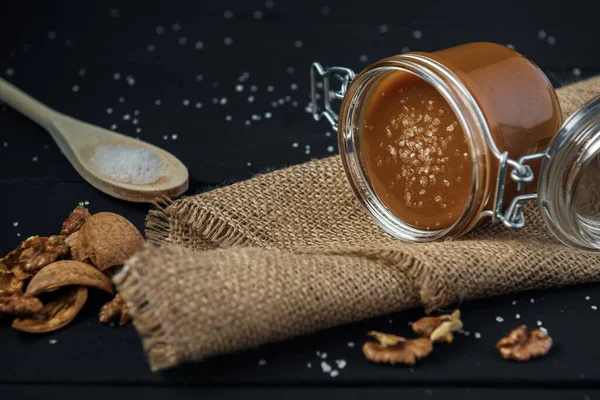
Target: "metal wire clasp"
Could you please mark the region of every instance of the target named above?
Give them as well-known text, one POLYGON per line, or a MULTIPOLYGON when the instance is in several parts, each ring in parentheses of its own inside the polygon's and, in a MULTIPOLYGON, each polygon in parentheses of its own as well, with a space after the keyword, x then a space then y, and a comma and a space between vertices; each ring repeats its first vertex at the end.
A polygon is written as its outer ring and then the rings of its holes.
POLYGON ((334 97, 338 99, 342 99, 346 92, 348 85, 355 77, 355 73, 351 69, 343 67, 331 67, 325 70, 320 63, 315 62, 311 66, 311 90, 312 110, 313 118, 317 121, 324 117, 328 120, 334 129, 337 130, 338 114, 331 108, 330 89, 330 77, 332 75, 341 81, 341 86, 340 90, 334 93, 334 97), (323 89, 323 108, 319 108, 317 101, 318 77, 322 77, 323 89))
POLYGON ((522 157, 516 161, 508 158, 508 152, 503 152, 499 159, 500 163, 498 172, 496 196, 492 213, 492 221, 495 222, 501 221, 506 227, 513 229, 519 229, 525 226, 525 221, 522 201, 533 200, 538 198, 538 193, 525 194, 521 194, 514 197, 505 212, 502 212, 503 206, 503 198, 505 190, 507 172, 509 165, 512 169, 509 177, 518 184, 517 190, 520 192, 524 191, 527 184, 534 180, 534 175, 530 166, 525 163, 545 157, 547 153, 543 152, 522 157))

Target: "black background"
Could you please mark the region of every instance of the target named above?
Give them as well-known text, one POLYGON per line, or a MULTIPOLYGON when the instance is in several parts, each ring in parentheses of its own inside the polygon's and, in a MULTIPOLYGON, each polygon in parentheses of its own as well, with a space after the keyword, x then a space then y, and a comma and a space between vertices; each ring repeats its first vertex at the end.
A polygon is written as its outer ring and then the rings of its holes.
MULTIPOLYGON (((312 61, 361 69, 371 62, 408 49, 430 51, 472 41, 491 41, 512 45, 543 68, 557 86, 600 73, 597 24, 594 3, 551 4, 543 1, 462 2, 304 1, 143 2, 0 1, 0 75, 55 109, 75 117, 108 128, 157 144, 179 157, 190 169, 190 194, 247 178, 262 172, 330 155, 336 150, 336 138, 327 124, 314 122, 305 109, 308 103, 308 70, 312 61), (416 30, 422 33, 420 40, 413 37, 416 30), (125 77, 136 79, 131 86, 125 77)), ((493 398, 594 398, 600 396, 600 312, 591 307, 600 304, 600 285, 590 285, 518 294, 461 304, 466 330, 452 345, 440 347, 415 368, 375 366, 363 359, 360 350, 366 331, 374 329, 409 335, 409 322, 423 315, 418 309, 365 321, 159 373, 151 373, 133 326, 113 328, 100 324, 95 315, 105 298, 97 293, 73 323, 63 331, 37 336, 18 333, 0 321, 0 398, 104 398, 109 396, 154 398, 213 397, 331 397, 428 398, 432 397, 493 398), (523 365, 502 360, 494 348, 495 341, 522 322, 535 327, 539 320, 556 342, 549 356, 523 365), (334 378, 322 371, 316 351, 326 352, 329 365, 342 358, 348 365, 334 378)), ((88 201, 91 212, 108 211, 124 214, 142 230, 148 206, 123 202, 99 193, 78 176, 44 130, 0 104, 0 253, 4 255, 29 235, 58 233, 62 220, 77 203, 88 201)))

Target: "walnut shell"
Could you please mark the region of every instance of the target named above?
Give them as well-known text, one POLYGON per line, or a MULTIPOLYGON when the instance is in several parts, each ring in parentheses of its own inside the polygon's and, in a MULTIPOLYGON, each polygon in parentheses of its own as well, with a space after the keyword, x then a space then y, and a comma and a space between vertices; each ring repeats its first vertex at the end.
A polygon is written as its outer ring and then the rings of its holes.
POLYGON ((89 262, 102 271, 113 266, 121 265, 135 253, 141 249, 145 243, 141 234, 133 224, 123 217, 115 213, 101 212, 93 215, 87 219, 71 242, 71 253, 74 259, 80 261, 89 262))
POLYGON ((55 262, 41 269, 31 280, 26 289, 26 293, 33 296, 52 291, 65 286, 82 286, 93 287, 104 291, 112 295, 113 291, 112 283, 107 276, 89 264, 77 261, 64 260, 55 262))
POLYGON ((12 327, 20 331, 31 333, 43 333, 53 331, 61 328, 65 326, 73 320, 84 305, 87 299, 88 291, 87 287, 75 287, 70 289, 68 293, 56 300, 46 304, 41 311, 28 318, 18 318, 13 321, 12 327))

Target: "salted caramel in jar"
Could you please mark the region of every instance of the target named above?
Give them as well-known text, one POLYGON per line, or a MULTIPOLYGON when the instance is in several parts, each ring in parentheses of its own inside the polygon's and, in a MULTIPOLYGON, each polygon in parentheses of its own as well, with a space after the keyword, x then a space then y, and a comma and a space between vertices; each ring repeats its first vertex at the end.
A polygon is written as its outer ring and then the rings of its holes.
POLYGON ((546 149, 562 123, 560 108, 555 91, 546 76, 534 63, 510 48, 492 43, 473 43, 431 53, 412 52, 387 58, 369 66, 357 75, 347 68, 334 67, 327 70, 314 63, 312 72, 313 94, 313 110, 317 119, 324 116, 337 128, 341 158, 350 183, 358 199, 376 222, 389 233, 403 240, 418 242, 457 237, 467 232, 486 218, 503 222, 508 226, 517 227, 523 223, 517 200, 530 196, 527 189, 538 174, 541 163, 539 153, 546 149), (342 90, 335 95, 342 99, 339 115, 332 108, 329 96, 329 78, 335 74, 342 82, 342 90), (324 108, 319 110, 315 83, 320 76, 324 82, 324 108))

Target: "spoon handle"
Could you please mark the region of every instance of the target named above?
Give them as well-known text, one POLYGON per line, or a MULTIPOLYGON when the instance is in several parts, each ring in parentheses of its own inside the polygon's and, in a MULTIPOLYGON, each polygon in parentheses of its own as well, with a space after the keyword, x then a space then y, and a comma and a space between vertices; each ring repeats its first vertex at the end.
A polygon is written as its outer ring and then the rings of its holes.
POLYGON ((60 114, 36 100, 21 90, 17 88, 5 80, 0 77, 0 100, 18 111, 46 129, 50 128, 52 124, 60 114))

